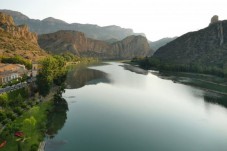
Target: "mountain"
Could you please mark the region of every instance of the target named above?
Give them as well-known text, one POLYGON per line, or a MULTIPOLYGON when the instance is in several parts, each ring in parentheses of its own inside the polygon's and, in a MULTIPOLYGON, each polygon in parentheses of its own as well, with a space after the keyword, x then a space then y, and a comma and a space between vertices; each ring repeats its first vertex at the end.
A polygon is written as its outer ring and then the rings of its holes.
POLYGON ((12 17, 6 14, 0 12, 0 56, 12 56, 19 55, 27 59, 31 59, 36 60, 42 57, 46 56, 46 54, 39 46, 37 41, 37 37, 36 33, 34 33, 30 32, 28 26, 24 25, 16 26, 12 17))
POLYGON ((155 51, 161 47, 172 41, 176 39, 178 37, 170 37, 172 38, 168 37, 167 38, 163 38, 159 40, 151 42, 149 42, 150 47, 155 51))
MULTIPOLYGON (((42 20, 39 20, 31 19, 23 14, 19 12, 8 10, 0 10, 0 12, 3 12, 10 15, 14 18, 16 25, 25 24, 29 26, 31 31, 39 34, 43 34, 52 33, 61 30, 73 30, 83 32, 87 37, 100 40, 105 40, 114 39, 121 40, 131 35, 137 35, 139 35, 134 33, 132 29, 128 29, 122 28, 118 26, 113 25, 111 26, 107 26, 101 27, 97 25, 87 24, 83 24, 75 23, 69 24, 61 20, 50 17, 42 20)), ((140 35, 145 35, 143 34, 138 34, 140 35)))
POLYGON ((104 59, 128 59, 132 58, 136 56, 140 56, 143 57, 152 54, 152 50, 150 48, 146 38, 142 36, 131 36, 127 37, 123 40, 112 43, 110 43, 103 41, 87 38, 84 33, 76 31, 69 31, 63 30, 54 33, 48 34, 40 35, 38 40, 40 47, 52 53, 57 54, 66 52, 70 52, 76 55, 81 56, 96 57, 104 59))
POLYGON ((187 64, 191 63, 203 65, 208 66, 215 66, 222 67, 227 65, 227 20, 221 21, 215 21, 212 18, 211 23, 208 27, 207 27, 198 31, 186 33, 186 34, 172 41, 164 46, 160 48, 154 53, 154 57, 161 59, 163 61, 180 64, 187 64))

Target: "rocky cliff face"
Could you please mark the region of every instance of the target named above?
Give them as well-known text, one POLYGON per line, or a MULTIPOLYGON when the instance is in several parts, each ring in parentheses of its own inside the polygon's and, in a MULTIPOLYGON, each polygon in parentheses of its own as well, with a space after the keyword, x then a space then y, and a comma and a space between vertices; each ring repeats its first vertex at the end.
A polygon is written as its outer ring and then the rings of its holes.
POLYGON ((38 42, 37 40, 38 38, 36 34, 30 32, 28 26, 24 25, 16 26, 12 17, 3 13, 0 12, 0 36, 1 34, 0 41, 0 55, 8 56, 19 55, 23 56, 26 58, 30 59, 34 59, 37 57, 41 56, 45 56, 47 54, 38 46, 38 42))
POLYGON ((132 58, 136 56, 146 56, 152 54, 152 50, 150 50, 150 48, 146 38, 142 36, 130 36, 120 41, 114 43, 110 43, 98 40, 90 39, 92 38, 87 38, 84 33, 79 32, 75 31, 58 31, 58 32, 50 34, 40 35, 39 38, 39 45, 44 49, 49 51, 53 53, 57 53, 70 52, 80 56, 98 57, 104 59, 127 59, 132 58))
POLYGON ((153 50, 151 50, 147 40, 145 37, 141 36, 130 36, 120 41, 119 41, 115 43, 111 44, 111 50, 116 53, 117 52, 118 57, 121 58, 121 57, 126 58, 132 58, 137 56, 138 57, 151 56, 153 54, 153 50))
POLYGON ((208 27, 198 31, 188 33, 180 37, 164 46, 160 48, 155 52, 154 56, 167 61, 184 64, 193 63, 206 65, 223 66, 226 62, 227 64, 227 21, 213 21, 208 27))
POLYGON ((37 40, 38 38, 36 33, 31 33, 29 30, 28 26, 26 25, 24 25, 16 26, 12 17, 3 13, 0 12, 0 27, 5 31, 12 34, 14 36, 12 37, 22 38, 30 41, 37 44, 37 40))
POLYGON ((94 39, 103 40, 114 39, 121 40, 128 36, 133 35, 145 35, 138 33, 134 33, 132 29, 128 29, 122 28, 118 26, 112 25, 114 26, 109 26, 101 27, 96 25, 88 24, 83 24, 75 23, 69 24, 61 20, 50 17, 43 20, 39 20, 31 19, 19 12, 8 10, 0 10, 0 12, 3 12, 10 15, 14 18, 16 24, 18 25, 25 24, 29 26, 31 31, 40 34, 44 34, 56 32, 60 30, 72 30, 79 31, 85 33, 87 37, 94 39))

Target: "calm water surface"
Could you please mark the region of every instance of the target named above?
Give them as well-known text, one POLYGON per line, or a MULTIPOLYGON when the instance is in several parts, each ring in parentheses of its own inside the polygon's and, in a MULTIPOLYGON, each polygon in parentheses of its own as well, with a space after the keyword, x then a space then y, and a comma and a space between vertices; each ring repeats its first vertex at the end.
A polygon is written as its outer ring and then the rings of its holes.
POLYGON ((226 107, 213 103, 206 102, 208 93, 192 87, 172 82, 171 80, 162 79, 150 73, 144 72, 133 72, 124 68, 121 63, 110 63, 109 65, 95 66, 88 69, 77 69, 70 72, 67 80, 68 86, 63 96, 68 103, 68 111, 58 112, 53 116, 52 131, 52 136, 47 139, 47 143, 45 151, 227 151, 227 111, 226 107))

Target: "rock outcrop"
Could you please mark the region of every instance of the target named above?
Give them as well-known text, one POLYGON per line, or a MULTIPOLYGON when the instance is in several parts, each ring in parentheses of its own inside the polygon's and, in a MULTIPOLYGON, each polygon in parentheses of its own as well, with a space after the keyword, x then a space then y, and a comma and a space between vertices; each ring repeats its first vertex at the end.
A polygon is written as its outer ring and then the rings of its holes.
POLYGON ((28 26, 26 25, 22 25, 16 26, 12 17, 3 13, 0 12, 0 27, 5 31, 12 34, 14 38, 15 37, 18 38, 22 38, 30 41, 37 44, 37 40, 38 38, 36 33, 34 33, 30 32, 28 26))
POLYGON ((8 56, 19 55, 23 56, 28 59, 35 59, 40 56, 45 56, 46 54, 39 46, 37 41, 38 37, 36 33, 31 33, 29 30, 28 26, 24 25, 16 26, 12 17, 6 14, 0 12, 0 36, 1 34, 0 41, 0 55, 8 56))
POLYGON ((1 20, 0 24, 1 26, 5 25, 6 26, 12 26, 10 25, 15 26, 14 20, 13 20, 12 16, 10 16, 0 12, 0 22, 1 20))
POLYGON ((140 56, 143 57, 152 54, 152 50, 150 48, 146 38, 142 36, 130 36, 120 41, 114 42, 115 43, 110 43, 103 41, 87 38, 84 33, 75 31, 59 31, 54 33, 48 34, 40 35, 38 40, 39 44, 42 48, 55 54, 66 52, 70 52, 74 54, 79 56, 83 56, 96 57, 104 59, 128 59, 132 58, 136 56, 140 56))
POLYGON ((225 64, 227 63, 227 20, 223 21, 218 21, 217 23, 217 17, 212 17, 215 18, 212 24, 206 28, 202 29, 198 31, 188 33, 180 37, 160 48, 154 53, 154 57, 160 58, 161 60, 171 62, 171 63, 186 64, 192 63, 199 64, 207 66, 217 66, 221 67, 225 64))
POLYGON ((214 15, 211 19, 210 25, 211 24, 215 23, 219 21, 219 17, 216 15, 214 15))
POLYGON ((50 17, 47 18, 43 20, 30 19, 30 18, 26 16, 19 12, 8 10, 0 10, 0 12, 3 12, 12 16, 13 16, 14 20, 17 25, 25 24, 29 26, 31 31, 40 34, 44 34, 56 32, 60 30, 70 30, 79 31, 85 33, 87 37, 94 39, 100 40, 104 40, 113 39, 121 40, 131 35, 141 35, 145 35, 141 33, 134 33, 132 29, 121 28, 121 27, 113 25, 111 26, 106 26, 102 27, 97 25, 89 24, 84 24, 74 23, 70 24, 65 22, 61 20, 50 17))

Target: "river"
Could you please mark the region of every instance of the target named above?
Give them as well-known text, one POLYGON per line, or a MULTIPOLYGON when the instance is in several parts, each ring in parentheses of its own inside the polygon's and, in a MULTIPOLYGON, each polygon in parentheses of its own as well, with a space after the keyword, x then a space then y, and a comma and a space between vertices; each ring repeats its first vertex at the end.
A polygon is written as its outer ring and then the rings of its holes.
POLYGON ((76 69, 69 73, 67 80, 67 88, 63 96, 66 100, 68 104, 68 108, 64 113, 58 112, 53 116, 52 133, 46 140, 46 144, 45 151, 227 151, 227 109, 226 107, 208 99, 210 95, 216 98, 221 96, 213 94, 194 87, 174 82, 168 79, 163 79, 151 73, 135 67, 124 67, 122 63, 111 62, 105 65, 93 66, 86 68, 76 69))

